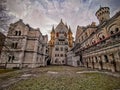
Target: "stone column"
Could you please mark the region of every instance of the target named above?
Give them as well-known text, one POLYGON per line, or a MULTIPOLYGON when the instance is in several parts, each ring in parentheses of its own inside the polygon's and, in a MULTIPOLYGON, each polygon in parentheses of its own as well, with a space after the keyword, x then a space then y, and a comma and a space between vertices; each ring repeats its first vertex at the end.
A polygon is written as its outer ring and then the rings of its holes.
POLYGON ((111 64, 112 64, 111 68, 112 72, 115 72, 116 70, 116 62, 114 56, 114 54, 110 54, 111 64))
POLYGON ((116 53, 115 54, 116 65, 117 69, 116 67, 117 71, 120 71, 120 52, 119 51, 116 53))
POLYGON ((99 58, 99 69, 102 70, 103 68, 103 64, 101 56, 99 56, 98 60, 99 58))
POLYGON ((94 57, 92 57, 92 67, 94 70, 95 66, 94 57))

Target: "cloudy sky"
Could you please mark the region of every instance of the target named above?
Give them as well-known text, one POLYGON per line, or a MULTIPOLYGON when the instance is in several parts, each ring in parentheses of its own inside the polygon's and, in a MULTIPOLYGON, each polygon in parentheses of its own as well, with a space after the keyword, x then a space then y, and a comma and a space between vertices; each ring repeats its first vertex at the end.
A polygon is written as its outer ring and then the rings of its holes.
POLYGON ((13 22, 17 21, 19 19, 23 19, 24 22, 29 24, 31 27, 36 28, 40 28, 41 32, 45 35, 45 34, 49 34, 53 25, 55 25, 55 26, 59 23, 61 18, 62 18, 64 23, 66 23, 71 26, 72 30, 75 36, 75 33, 77 25, 84 26, 91 24, 92 21, 94 21, 98 24, 97 18, 95 16, 95 12, 100 8, 100 4, 102 6, 108 6, 110 7, 111 15, 112 16, 118 11, 120 10, 120 0, 8 0, 7 3, 7 9, 9 10, 9 14, 13 15, 15 18, 13 22))

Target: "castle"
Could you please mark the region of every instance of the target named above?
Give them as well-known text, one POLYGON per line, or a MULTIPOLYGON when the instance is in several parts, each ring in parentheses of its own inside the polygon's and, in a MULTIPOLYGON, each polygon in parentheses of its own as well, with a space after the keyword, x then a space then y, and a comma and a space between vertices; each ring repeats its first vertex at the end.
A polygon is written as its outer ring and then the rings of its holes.
POLYGON ((94 21, 91 25, 85 26, 77 26, 76 34, 75 39, 75 46, 73 40, 73 36, 71 28, 66 25, 61 19, 60 23, 54 28, 54 26, 52 27, 50 40, 48 43, 48 39, 47 35, 43 36, 39 29, 34 29, 32 28, 28 25, 23 23, 22 19, 15 23, 10 25, 9 29, 8 34, 5 40, 5 45, 3 48, 1 53, 0 64, 8 68, 17 67, 21 68, 28 67, 33 67, 31 68, 42 66, 46 66, 48 62, 54 65, 65 65, 76 66, 80 66, 88 68, 103 70, 108 70, 113 72, 118 71, 120 71, 120 12, 118 12, 112 17, 110 17, 110 11, 109 7, 100 7, 95 14, 99 22, 98 26, 94 21))
POLYGON ((5 68, 31 68, 43 66, 46 66, 47 61, 46 60, 48 56, 48 52, 47 47, 48 36, 46 35, 42 35, 42 34, 39 29, 35 29, 31 28, 28 24, 24 24, 22 20, 20 18, 20 20, 14 23, 10 24, 10 25, 7 37, 6 36, 5 42, 1 54, 0 60, 0 64, 1 66, 5 66, 5 68))
MULTIPOLYGON (((96 16, 99 21, 99 25, 96 25, 94 21, 91 25, 85 26, 87 27, 79 26, 77 27, 75 43, 76 43, 74 47, 75 48, 72 48, 71 52, 75 53, 75 56, 79 56, 79 59, 76 61, 79 62, 79 66, 84 66, 88 68, 90 68, 102 70, 105 69, 103 70, 116 71, 120 71, 120 12, 117 12, 111 19, 110 16, 110 11, 109 7, 100 7, 98 11, 96 12, 96 16)), ((70 54, 68 55, 72 57, 70 54)), ((75 60, 70 60, 73 61, 75 60)))
POLYGON ((60 22, 56 27, 55 29, 53 25, 53 27, 51 33, 51 40, 49 42, 49 55, 51 59, 51 64, 62 65, 67 64, 66 54, 68 51, 69 50, 73 47, 73 38, 71 28, 64 24, 62 20, 62 18, 60 22))

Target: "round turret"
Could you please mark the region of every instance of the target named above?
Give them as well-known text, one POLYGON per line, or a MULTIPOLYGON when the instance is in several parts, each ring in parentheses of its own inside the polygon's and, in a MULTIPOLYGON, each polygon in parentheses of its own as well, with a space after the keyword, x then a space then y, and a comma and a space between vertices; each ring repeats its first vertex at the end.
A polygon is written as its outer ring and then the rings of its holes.
POLYGON ((97 14, 95 14, 97 18, 99 21, 99 23, 101 23, 108 20, 110 17, 110 11, 109 7, 100 7, 100 9, 95 13, 97 14))

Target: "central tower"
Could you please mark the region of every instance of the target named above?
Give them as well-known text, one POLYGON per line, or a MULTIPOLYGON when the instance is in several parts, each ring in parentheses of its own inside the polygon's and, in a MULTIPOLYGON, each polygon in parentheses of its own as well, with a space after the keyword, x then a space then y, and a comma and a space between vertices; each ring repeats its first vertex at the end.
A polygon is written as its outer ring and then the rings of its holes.
POLYGON ((70 26, 69 25, 69 29, 68 26, 63 23, 62 18, 59 24, 58 24, 56 28, 55 29, 53 25, 51 33, 51 38, 49 42, 49 55, 51 59, 51 64, 62 65, 66 64, 67 60, 66 62, 66 54, 69 49, 73 47, 73 38, 70 26))

